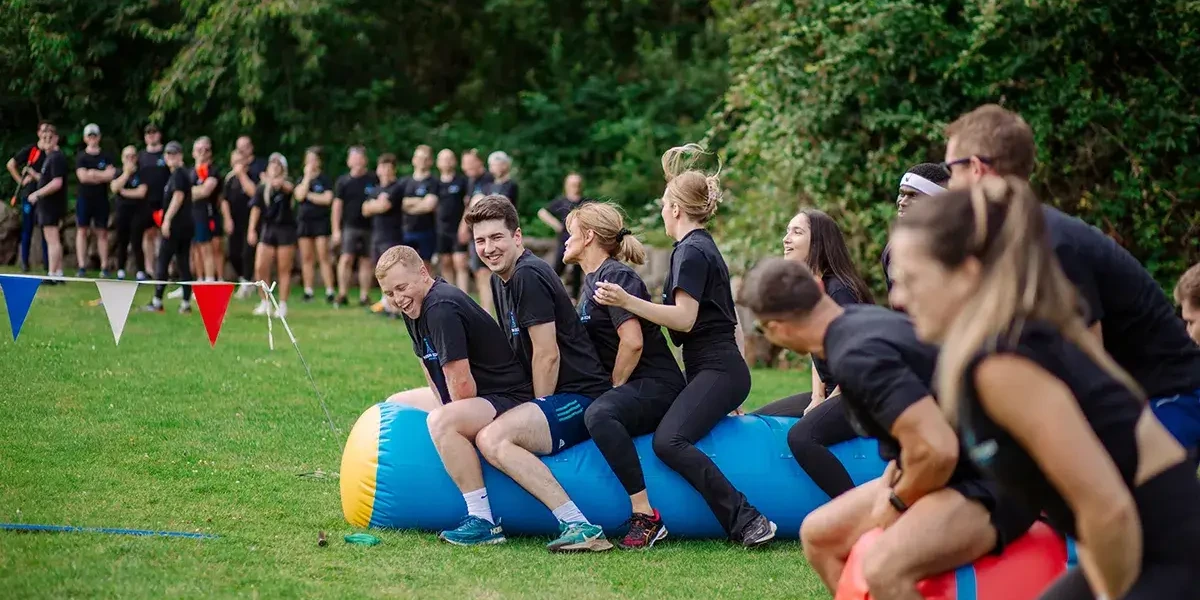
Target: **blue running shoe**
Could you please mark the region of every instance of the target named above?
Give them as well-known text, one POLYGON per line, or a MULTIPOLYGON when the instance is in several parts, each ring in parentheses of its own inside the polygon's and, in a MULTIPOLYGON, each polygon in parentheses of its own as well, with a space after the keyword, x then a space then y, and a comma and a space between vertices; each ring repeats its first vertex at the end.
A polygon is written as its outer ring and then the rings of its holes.
POLYGON ((500 525, 491 523, 477 516, 467 515, 456 529, 440 532, 439 538, 454 545, 467 546, 495 544, 504 543, 506 540, 500 525))
POLYGON ((602 528, 594 524, 583 522, 560 522, 560 536, 547 545, 548 550, 552 552, 573 552, 590 551, 594 552, 610 550, 614 546, 605 538, 602 528))

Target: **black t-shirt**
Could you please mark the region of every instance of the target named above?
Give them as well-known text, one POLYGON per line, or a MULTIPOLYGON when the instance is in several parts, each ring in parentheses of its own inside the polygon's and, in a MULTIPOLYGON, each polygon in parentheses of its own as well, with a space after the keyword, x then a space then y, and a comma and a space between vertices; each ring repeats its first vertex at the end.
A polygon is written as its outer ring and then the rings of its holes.
POLYGON ((890 259, 891 261, 890 252, 890 241, 885 246, 881 254, 881 258, 880 258, 883 270, 886 285, 889 293, 893 285, 893 280, 890 274, 890 259))
POLYGON ((408 217, 402 212, 402 202, 407 178, 395 181, 387 186, 375 187, 368 196, 367 200, 373 200, 383 193, 387 193, 389 197, 390 208, 385 212, 370 217, 370 225, 372 233, 373 243, 385 243, 389 245, 399 244, 403 241, 404 225, 408 217))
MULTIPOLYGON (((47 153, 35 144, 31 144, 21 148, 12 158, 19 172, 23 171, 23 167, 28 166, 37 173, 41 173, 42 169, 47 153)), ((21 194, 26 195, 38 188, 38 182, 32 181, 21 189, 21 194)))
MULTIPOLYGON (((126 180, 121 192, 135 190, 144 182, 142 182, 138 173, 134 171, 126 180)), ((141 201, 135 198, 128 198, 119 192, 118 197, 119 202, 134 203, 141 201)))
POLYGON ((1089 224, 1044 205, 1043 211, 1052 245, 1064 271, 1074 284, 1086 304, 1090 323, 1100 321, 1105 349, 1145 390, 1151 399, 1200 390, 1200 348, 1189 337, 1182 321, 1176 317, 1172 304, 1162 289, 1136 259, 1113 240, 1089 224))
MULTIPOLYGON (((82 151, 77 154, 75 161, 76 169, 104 170, 113 165, 112 158, 102 152, 92 154, 82 151)), ((109 184, 90 184, 78 183, 77 197, 88 202, 98 202, 107 200, 109 184)))
MULTIPOLYGON (((886 461, 897 459, 900 454, 899 442, 889 433, 897 418, 907 409, 931 393, 938 352, 936 348, 919 341, 911 323, 904 314, 873 305, 851 305, 844 308, 845 312, 829 325, 823 342, 826 360, 836 380, 840 385, 851 423, 860 434, 875 438, 879 441, 879 455, 886 461)), ((951 481, 982 477, 962 452, 951 481)))
MULTIPOLYGON (((204 199, 193 198, 192 209, 194 218, 198 221, 206 221, 217 215, 222 185, 217 184, 210 196, 204 199)), ((200 187, 207 179, 214 179, 219 183, 222 179, 222 174, 216 166, 210 163, 206 165, 199 165, 188 169, 192 187, 200 187)))
POLYGON ((190 169, 182 167, 172 170, 163 190, 162 197, 164 201, 162 207, 164 211, 168 210, 175 191, 183 192, 183 202, 171 221, 172 235, 185 235, 189 237, 193 234, 190 228, 193 222, 192 197, 192 177, 190 169))
POLYGON ((558 381, 555 393, 574 393, 594 398, 612 388, 610 374, 605 372, 589 337, 559 278, 546 262, 526 250, 517 260, 512 276, 507 283, 494 273, 491 280, 493 299, 502 325, 508 333, 509 342, 528 375, 532 377, 532 345, 527 328, 544 323, 554 323, 560 356, 558 381))
MULTIPOLYGON (((319 205, 314 203, 306 196, 305 200, 299 202, 298 215, 299 220, 309 223, 321 223, 331 221, 331 205, 319 205)), ((309 194, 319 194, 334 190, 326 174, 320 173, 309 182, 309 194)))
POLYGON ((564 229, 559 234, 559 241, 564 241, 570 236, 566 229, 566 219, 570 212, 590 200, 586 198, 581 198, 577 201, 573 201, 565 196, 560 196, 548 204, 546 209, 562 223, 564 229))
POLYGON ((468 190, 469 192, 467 196, 468 200, 478 194, 487 194, 487 190, 494 180, 494 179, 490 172, 486 172, 477 178, 471 179, 468 180, 468 190))
MULTIPOLYGON (((401 196, 393 196, 393 205, 401 204, 404 197, 424 197, 431 194, 437 195, 438 189, 438 180, 436 176, 431 175, 419 180, 409 177, 403 178, 404 185, 401 196)), ((423 214, 406 214, 404 221, 404 231, 414 233, 431 233, 435 231, 437 215, 436 210, 423 214)))
POLYGON ((438 277, 423 302, 420 316, 414 320, 405 316, 404 320, 416 354, 423 361, 444 405, 451 401, 442 367, 453 361, 467 359, 476 385, 476 394, 481 397, 496 394, 532 398, 532 387, 497 322, 493 319, 465 293, 438 277))
MULTIPOLYGON (((240 178, 231 174, 225 179, 224 192, 224 197, 230 204, 231 212, 236 215, 249 215, 252 196, 247 194, 241 184, 240 178)), ((246 173, 248 178, 257 186, 257 185, 266 169, 266 162, 260 159, 256 159, 247 166, 246 173)))
POLYGON ((438 207, 436 212, 437 226, 440 231, 449 232, 456 232, 463 215, 468 186, 468 182, 465 177, 456 173, 450 181, 443 181, 439 179, 437 187, 438 207))
POLYGON ((711 360, 724 364, 724 356, 710 352, 715 345, 735 345, 736 352, 735 329, 737 320, 727 267, 710 233, 704 229, 695 229, 675 244, 671 256, 671 266, 664 283, 662 301, 665 305, 675 305, 675 290, 682 290, 698 302, 698 313, 691 332, 669 331, 671 339, 676 346, 683 346, 683 356, 686 370, 698 372, 709 365, 711 360))
MULTIPOLYGON (((822 279, 827 293, 838 305, 843 307, 860 303, 855 296, 853 290, 839 279, 833 276, 827 276, 822 279)), ((821 380, 826 385, 826 394, 830 393, 836 387, 837 383, 825 360, 812 356, 812 362, 821 380)))
MULTIPOLYGON (((607 282, 619 285, 633 296, 650 302, 650 297, 644 282, 633 269, 621 262, 610 258, 603 263, 595 272, 585 275, 583 294, 577 306, 580 320, 584 325, 592 341, 603 367, 611 374, 614 368, 620 342, 617 329, 628 320, 639 318, 622 308, 597 304, 592 299, 598 282, 607 282)), ((643 345, 641 357, 628 381, 650 378, 682 390, 685 381, 658 325, 640 318, 643 345)))
POLYGON ((362 215, 362 205, 367 199, 369 194, 377 193, 379 182, 375 174, 367 172, 357 178, 348 173, 339 177, 335 185, 335 198, 341 199, 343 203, 342 221, 341 225, 346 228, 360 229, 365 230, 371 228, 370 219, 362 215))
POLYGON ((501 195, 506 196, 519 211, 518 197, 519 193, 518 184, 514 181, 510 179, 502 182, 491 181, 483 185, 483 193, 486 195, 501 195))
POLYGON ((67 161, 64 153, 59 150, 54 150, 49 152, 43 164, 38 189, 44 188, 53 180, 60 177, 64 180, 57 191, 46 196, 38 195, 38 203, 46 202, 48 206, 56 207, 60 211, 65 211, 67 206, 67 191, 68 185, 67 176, 67 161))
POLYGON ((138 177, 149 186, 146 199, 151 208, 165 208, 166 206, 163 202, 165 188, 171 175, 171 171, 166 164, 162 148, 154 153, 143 149, 138 155, 138 177))
POLYGON ((959 408, 959 433, 966 453, 978 468, 999 482, 1004 490, 1033 509, 1045 511, 1052 525, 1069 535, 1076 536, 1076 521, 1070 508, 1025 449, 1004 430, 993 422, 979 402, 974 379, 975 370, 983 359, 992 354, 1018 355, 1035 363, 1065 384, 1070 390, 1089 424, 1119 470, 1126 484, 1132 487, 1138 464, 1138 452, 1135 429, 1144 407, 1136 396, 1092 361, 1081 349, 1066 340, 1052 325, 1041 322, 1026 322, 1015 344, 1007 335, 995 340, 994 350, 981 350, 968 365, 962 380, 962 396, 959 408))
POLYGON ((292 197, 291 193, 285 193, 283 189, 275 187, 269 192, 271 196, 267 197, 267 185, 260 183, 251 204, 251 209, 256 207, 261 210, 260 223, 271 225, 295 226, 296 222, 295 212, 293 208, 292 197))

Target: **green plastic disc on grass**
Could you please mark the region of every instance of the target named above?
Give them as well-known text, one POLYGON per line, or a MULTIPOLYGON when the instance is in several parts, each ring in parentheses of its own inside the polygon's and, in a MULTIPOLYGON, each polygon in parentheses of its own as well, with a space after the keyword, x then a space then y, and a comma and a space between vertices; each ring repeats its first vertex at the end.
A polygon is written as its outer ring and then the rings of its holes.
POLYGON ((371 546, 379 544, 382 540, 372 535, 364 533, 356 533, 354 534, 346 535, 344 538, 345 542, 352 544, 371 546))

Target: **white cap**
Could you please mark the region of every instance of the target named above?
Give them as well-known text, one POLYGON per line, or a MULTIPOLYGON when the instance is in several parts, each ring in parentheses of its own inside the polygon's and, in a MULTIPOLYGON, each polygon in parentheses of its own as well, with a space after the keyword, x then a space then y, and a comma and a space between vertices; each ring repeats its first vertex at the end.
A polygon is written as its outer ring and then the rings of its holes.
POLYGON ((100 135, 100 129, 98 125, 94 123, 88 123, 84 128, 83 133, 84 137, 91 135, 100 135))
POLYGON ((288 168, 288 164, 287 160, 285 156, 278 152, 273 152, 269 157, 268 162, 273 161, 278 161, 285 170, 288 168))
POLYGON ((496 151, 491 153, 488 157, 488 163, 497 162, 508 164, 512 164, 512 158, 508 154, 503 151, 496 151))

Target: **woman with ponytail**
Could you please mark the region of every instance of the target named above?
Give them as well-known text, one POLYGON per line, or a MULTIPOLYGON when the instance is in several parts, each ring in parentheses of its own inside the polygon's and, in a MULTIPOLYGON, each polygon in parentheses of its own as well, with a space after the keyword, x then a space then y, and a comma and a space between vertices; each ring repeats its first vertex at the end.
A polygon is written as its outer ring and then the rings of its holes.
POLYGON ((998 482, 1006 493, 1045 513, 1055 527, 1079 541, 1079 566, 1070 570, 1040 596, 1044 600, 1106 599, 1149 600, 1193 598, 1200 587, 1200 485, 1183 449, 1151 413, 1142 389, 1105 351, 1080 318, 1078 297, 1049 245, 1043 210, 1024 179, 987 176, 969 188, 925 199, 896 224, 892 237, 893 301, 906 306, 920 338, 942 345, 937 368, 939 399, 971 459, 998 482))
POLYGON ((716 212, 722 196, 718 174, 710 175, 692 167, 704 150, 694 144, 669 149, 661 159, 667 182, 661 202, 666 233, 676 240, 661 305, 631 295, 618 284, 598 282, 592 297, 598 304, 620 308, 653 323, 669 328, 672 341, 681 348, 688 382, 655 430, 653 445, 657 457, 687 480, 701 495, 731 539, 748 547, 763 545, 773 539, 777 526, 765 518, 728 480, 708 456, 695 446, 723 417, 743 404, 750 390, 750 374, 739 350, 737 322, 727 266, 705 225, 716 212))
POLYGON ((619 307, 599 305, 592 298, 598 282, 606 282, 619 286, 633 297, 649 302, 647 287, 637 273, 624 262, 639 265, 645 262, 645 249, 626 227, 617 207, 606 203, 588 203, 575 208, 565 217, 566 233, 563 261, 583 268, 583 292, 576 308, 606 370, 611 374, 613 389, 600 396, 586 409, 585 422, 594 441, 629 495, 632 508, 628 532, 620 544, 624 548, 649 548, 668 534, 659 514, 650 504, 639 459, 631 438, 653 433, 684 386, 684 379, 658 325, 640 318, 619 307))

